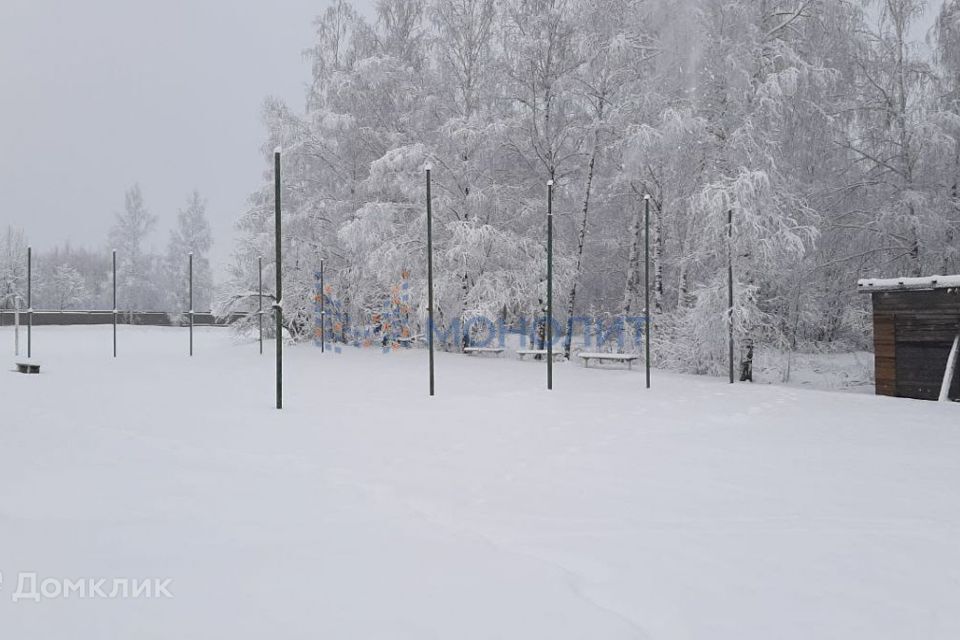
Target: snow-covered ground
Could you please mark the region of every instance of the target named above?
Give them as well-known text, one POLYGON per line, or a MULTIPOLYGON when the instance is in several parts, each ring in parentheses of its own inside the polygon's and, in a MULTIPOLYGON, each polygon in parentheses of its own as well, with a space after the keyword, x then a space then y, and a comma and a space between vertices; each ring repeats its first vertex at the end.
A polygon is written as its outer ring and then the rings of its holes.
MULTIPOLYGON (((545 392, 543 363, 437 355, 437 398, 428 399, 425 352, 322 354, 310 345, 287 350, 285 410, 273 410, 273 357, 217 328, 197 331, 197 356, 188 359, 186 330, 121 327, 119 360, 111 359, 108 327, 40 327, 34 333, 35 356, 44 364, 40 377, 0 371, 0 639, 390 638, 519 639, 693 638, 697 639, 958 638, 960 630, 960 406, 764 385, 726 385, 722 380, 655 373, 653 391, 643 389, 643 373, 557 365, 555 392, 545 392), (52 598, 12 601, 21 573, 42 579, 170 579, 171 598, 52 598)), ((5 328, 0 345, 11 355, 13 334, 5 328)))
POLYGON ((871 352, 819 353, 787 353, 761 349, 756 355, 754 366, 754 379, 759 384, 783 384, 788 366, 790 374, 787 385, 812 389, 855 392, 873 394, 875 390, 874 383, 874 356, 871 352))

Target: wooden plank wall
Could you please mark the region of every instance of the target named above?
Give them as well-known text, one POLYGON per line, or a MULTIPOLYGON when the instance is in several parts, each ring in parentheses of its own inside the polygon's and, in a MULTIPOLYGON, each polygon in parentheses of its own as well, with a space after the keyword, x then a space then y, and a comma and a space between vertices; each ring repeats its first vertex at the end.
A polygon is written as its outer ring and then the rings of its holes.
MULTIPOLYGON (((960 328, 960 289, 943 289, 930 291, 902 291, 873 293, 876 371, 876 394, 883 395, 936 400, 951 345, 960 328)), ((951 397, 960 397, 960 380, 954 380, 951 397)))
MULTIPOLYGON (((927 342, 920 343, 906 342, 897 342, 897 367, 896 396, 930 400, 938 399, 951 345, 927 342)), ((960 379, 955 377, 951 390, 950 397, 956 399, 960 393, 960 379)))
POLYGON ((874 320, 875 374, 876 393, 879 395, 896 396, 896 354, 895 315, 891 313, 877 314, 875 311, 874 320))

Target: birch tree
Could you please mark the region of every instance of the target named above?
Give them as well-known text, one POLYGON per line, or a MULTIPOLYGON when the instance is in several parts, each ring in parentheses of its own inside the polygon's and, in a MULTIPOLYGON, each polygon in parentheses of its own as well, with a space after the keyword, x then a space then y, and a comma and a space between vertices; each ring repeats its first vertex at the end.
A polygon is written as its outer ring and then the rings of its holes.
POLYGON ((157 218, 147 210, 139 185, 134 185, 124 195, 124 210, 116 214, 114 225, 110 232, 110 242, 117 251, 117 274, 118 304, 127 311, 159 310, 163 306, 160 291, 154 278, 155 259, 146 245, 151 233, 156 226, 157 218))

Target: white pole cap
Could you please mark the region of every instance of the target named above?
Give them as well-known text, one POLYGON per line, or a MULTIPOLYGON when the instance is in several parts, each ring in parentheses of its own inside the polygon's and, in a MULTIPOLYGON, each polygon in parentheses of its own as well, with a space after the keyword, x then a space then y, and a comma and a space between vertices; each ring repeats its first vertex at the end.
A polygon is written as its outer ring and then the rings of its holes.
POLYGON ((644 196, 644 200, 648 201, 651 200, 651 195, 649 194, 645 194, 644 196))
POLYGON ((554 181, 552 179, 547 182, 547 186, 552 186, 554 185, 554 181))
POLYGON ((282 149, 281 145, 277 145, 274 150, 274 154, 277 155, 281 154, 282 150, 282 149))
POLYGON ((432 163, 428 161, 429 162, 426 162, 424 166, 426 171, 431 171, 433 167, 432 168, 432 163))

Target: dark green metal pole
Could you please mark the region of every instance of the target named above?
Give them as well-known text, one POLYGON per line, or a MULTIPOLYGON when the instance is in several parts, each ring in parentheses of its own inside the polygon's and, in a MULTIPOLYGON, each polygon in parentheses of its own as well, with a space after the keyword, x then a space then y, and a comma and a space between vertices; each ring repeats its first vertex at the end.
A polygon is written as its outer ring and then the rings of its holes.
POLYGON ((262 255, 258 259, 258 302, 259 350, 260 354, 263 355, 263 311, 262 307, 263 297, 262 266, 262 255))
POLYGON ((644 197, 645 203, 645 322, 644 326, 645 342, 646 387, 648 390, 651 386, 650 340, 651 324, 649 282, 650 258, 649 259, 650 247, 649 238, 650 222, 649 218, 650 212, 650 202, 651 196, 647 193, 644 197))
POLYGON ((274 304, 276 323, 276 409, 282 409, 282 323, 283 319, 282 304, 282 266, 281 233, 281 150, 278 146, 274 153, 275 197, 275 271, 276 279, 274 304))
POLYGON ((547 311, 545 335, 546 339, 547 361, 547 389, 552 391, 553 385, 553 260, 553 214, 552 209, 553 179, 547 182, 548 189, 547 208, 547 311))
POLYGON ((33 319, 32 296, 32 247, 28 246, 27 257, 27 265, 28 269, 27 280, 27 313, 28 317, 27 334, 27 355, 28 359, 32 357, 32 325, 33 319))
POLYGON ((193 339, 194 317, 193 290, 193 253, 191 252, 188 257, 189 259, 188 270, 189 292, 189 308, 188 312, 189 316, 189 353, 192 358, 193 354, 193 339))
POLYGON ((118 314, 117 307, 117 292, 116 269, 116 250, 112 250, 112 276, 113 310, 113 357, 117 358, 117 318, 118 314))
POLYGON ((426 166, 426 207, 427 241, 428 299, 428 325, 429 371, 429 395, 434 397, 435 393, 434 360, 434 312, 433 279, 432 240, 432 223, 431 166, 428 162, 426 166))
POLYGON ((733 256, 732 237, 733 233, 732 222, 732 209, 728 211, 728 219, 727 223, 728 231, 728 317, 728 347, 729 351, 728 355, 729 367, 729 383, 733 385, 735 381, 734 368, 734 332, 733 321, 734 317, 733 272, 733 256))
POLYGON ((321 345, 321 353, 325 353, 325 295, 324 272, 324 260, 320 259, 320 311, 321 325, 320 329, 321 345))

